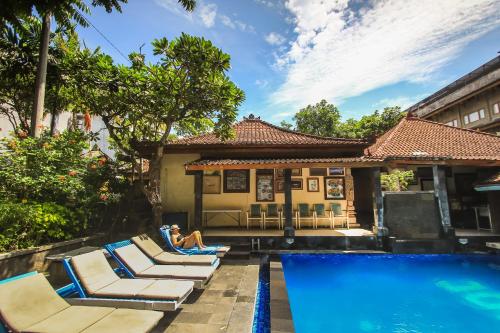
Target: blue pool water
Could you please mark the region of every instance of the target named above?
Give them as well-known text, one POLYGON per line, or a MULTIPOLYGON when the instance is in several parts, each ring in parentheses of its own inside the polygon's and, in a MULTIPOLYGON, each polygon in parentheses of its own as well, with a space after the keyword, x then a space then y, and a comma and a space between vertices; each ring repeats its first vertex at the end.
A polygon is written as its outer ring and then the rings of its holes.
POLYGON ((500 332, 500 256, 476 255, 359 255, 282 255, 282 260, 295 329, 297 333, 330 332, 352 333, 364 332, 425 333, 444 332, 461 333, 500 332))

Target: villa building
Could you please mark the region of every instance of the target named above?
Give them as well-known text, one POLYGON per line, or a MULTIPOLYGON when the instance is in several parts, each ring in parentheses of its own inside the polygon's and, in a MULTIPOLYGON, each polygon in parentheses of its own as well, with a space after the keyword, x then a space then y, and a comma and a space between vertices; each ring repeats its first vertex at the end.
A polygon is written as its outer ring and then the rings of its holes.
MULTIPOLYGON (((299 133, 278 127, 251 115, 234 125, 235 137, 223 142, 213 134, 182 138, 169 144, 165 150, 161 178, 165 215, 183 214, 185 227, 209 230, 228 228, 239 230, 279 229, 280 225, 263 223, 252 211, 252 206, 261 206, 264 213, 272 205, 277 205, 282 214, 284 237, 293 236, 295 230, 337 228, 336 224, 323 223, 318 219, 312 223, 314 205, 321 205, 329 211, 333 203, 340 207, 338 216, 347 221, 339 226, 360 229, 359 236, 374 235, 384 236, 401 230, 400 235, 405 235, 405 229, 436 220, 440 230, 421 228, 413 231, 414 237, 438 237, 459 228, 500 230, 500 215, 492 215, 488 207, 489 220, 477 222, 477 214, 498 200, 499 191, 482 192, 473 190, 476 182, 491 176, 500 168, 500 136, 445 125, 409 116, 375 141, 321 137, 299 133), (381 182, 381 175, 395 168, 415 170, 415 178, 404 198, 384 191, 381 182), (404 218, 394 218, 402 213, 390 208, 395 201, 397 207, 403 207, 404 218), (307 204, 311 212, 301 212, 300 204, 307 204), (395 221, 409 224, 400 226, 395 221)), ((145 157, 149 157, 153 148, 144 143, 142 150, 145 157)))
POLYGON ((407 109, 406 111, 418 117, 446 124, 450 126, 473 129, 500 135, 500 56, 497 57, 486 63, 426 98, 407 109))

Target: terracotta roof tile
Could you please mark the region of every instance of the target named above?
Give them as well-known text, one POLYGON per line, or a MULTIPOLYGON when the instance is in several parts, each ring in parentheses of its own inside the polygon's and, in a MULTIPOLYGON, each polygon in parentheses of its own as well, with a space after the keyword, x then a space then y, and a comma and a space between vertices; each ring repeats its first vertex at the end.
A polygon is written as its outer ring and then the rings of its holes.
POLYGON ((278 158, 274 159, 270 158, 256 159, 202 159, 190 162, 185 165, 192 166, 226 166, 230 165, 234 166, 239 165, 271 165, 281 164, 285 167, 291 164, 301 164, 312 163, 310 164, 318 163, 331 164, 346 163, 361 162, 365 161, 363 157, 348 157, 344 158, 278 158))
POLYGON ((217 138, 215 134, 211 133, 190 137, 182 138, 169 144, 172 145, 233 145, 237 146, 252 145, 324 145, 367 145, 368 141, 364 140, 322 137, 318 136, 300 133, 293 131, 284 129, 259 119, 251 117, 237 123, 232 127, 235 131, 235 137, 224 142, 217 138))
POLYGON ((377 139, 376 142, 365 150, 365 155, 367 159, 382 159, 386 160, 401 159, 430 160, 438 160, 442 159, 451 160, 489 160, 500 161, 500 137, 495 135, 467 129, 453 127, 443 124, 417 118, 407 117, 397 125, 377 139))

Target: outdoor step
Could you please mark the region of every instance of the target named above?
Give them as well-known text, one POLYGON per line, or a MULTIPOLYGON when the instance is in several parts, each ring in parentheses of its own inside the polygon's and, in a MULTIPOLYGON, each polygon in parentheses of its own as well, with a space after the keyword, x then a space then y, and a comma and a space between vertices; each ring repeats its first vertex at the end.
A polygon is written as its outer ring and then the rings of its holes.
POLYGON ((250 252, 249 250, 245 251, 233 251, 233 249, 231 249, 224 257, 225 261, 227 259, 249 259, 250 257, 250 252))
POLYGON ((399 239, 393 238, 389 241, 393 253, 411 253, 409 254, 418 253, 450 253, 454 252, 454 239, 399 239))

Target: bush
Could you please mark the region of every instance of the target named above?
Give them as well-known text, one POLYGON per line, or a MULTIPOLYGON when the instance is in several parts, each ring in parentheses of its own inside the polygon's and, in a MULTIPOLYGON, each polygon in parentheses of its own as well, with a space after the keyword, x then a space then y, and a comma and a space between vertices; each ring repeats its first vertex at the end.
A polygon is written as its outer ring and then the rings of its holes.
POLYGON ((71 210, 63 206, 54 203, 18 202, 0 202, 0 252, 35 246, 55 241, 67 240, 79 235, 85 228, 84 216, 81 212, 71 210))
POLYGON ((13 137, 0 140, 0 199, 16 201, 28 200, 38 202, 53 202, 68 207, 83 207, 92 206, 97 202, 106 204, 118 201, 122 182, 117 178, 112 163, 105 157, 89 151, 89 143, 91 136, 81 131, 66 131, 58 136, 50 136, 46 131, 40 138, 24 137, 13 137))
POLYGON ((101 154, 88 150, 92 135, 79 131, 65 131, 61 135, 51 136, 46 132, 39 138, 34 138, 23 135, 2 139, 0 145, 0 249, 11 249, 42 244, 48 242, 67 239, 82 233, 88 227, 95 228, 107 220, 104 214, 113 212, 109 208, 119 202, 126 185, 126 179, 118 177, 114 164, 101 154))
POLYGON ((411 170, 404 171, 406 170, 393 169, 389 174, 381 175, 381 183, 383 188, 388 191, 393 191, 397 192, 402 191, 406 191, 410 183, 415 177, 414 172, 411 170))

